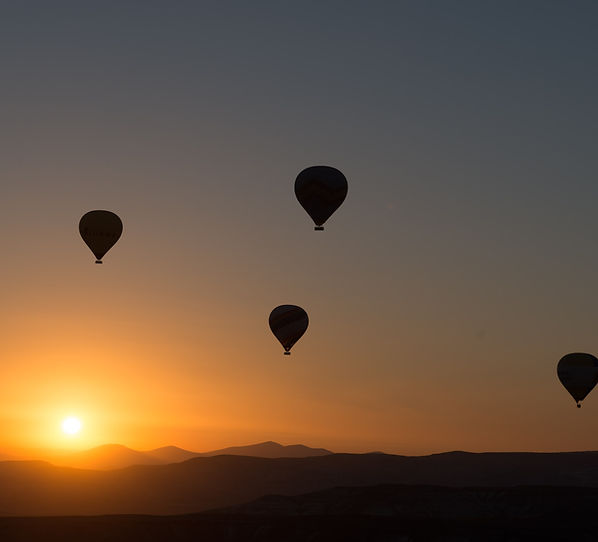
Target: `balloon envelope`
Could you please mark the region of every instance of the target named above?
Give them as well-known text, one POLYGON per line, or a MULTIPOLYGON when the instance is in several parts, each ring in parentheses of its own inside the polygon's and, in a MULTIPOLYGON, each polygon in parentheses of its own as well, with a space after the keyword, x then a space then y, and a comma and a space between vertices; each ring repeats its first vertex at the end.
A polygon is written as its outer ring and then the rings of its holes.
POLYGON ((348 185, 346 178, 339 170, 328 166, 311 166, 300 172, 295 181, 295 194, 299 202, 316 224, 315 230, 323 230, 323 225, 343 202, 347 195, 348 185))
POLYGON ((579 402, 583 400, 592 390, 598 382, 598 359, 591 354, 583 353, 570 353, 561 358, 557 367, 557 375, 562 384, 571 395, 579 406, 579 402))
POLYGON ((121 220, 115 213, 104 210, 93 210, 83 215, 79 223, 79 229, 81 236, 96 257, 96 263, 102 263, 101 260, 111 247, 117 242, 121 235, 123 230, 123 225, 121 220))
POLYGON ((275 336, 283 346, 286 355, 290 354, 290 350, 295 343, 301 338, 307 329, 309 321, 307 313, 300 307, 293 305, 282 305, 275 308, 271 313, 269 317, 269 326, 275 336))

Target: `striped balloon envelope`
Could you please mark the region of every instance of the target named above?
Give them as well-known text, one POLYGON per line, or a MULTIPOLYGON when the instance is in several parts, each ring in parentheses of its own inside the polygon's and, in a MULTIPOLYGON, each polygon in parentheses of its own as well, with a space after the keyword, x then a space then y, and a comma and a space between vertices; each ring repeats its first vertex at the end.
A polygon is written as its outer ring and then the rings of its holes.
POLYGON ((290 355, 290 350, 293 346, 303 335, 307 329, 309 322, 308 316, 305 310, 298 306, 294 305, 282 305, 273 309, 269 317, 269 325, 272 332, 283 346, 285 355, 290 355))
POLYGON ((315 230, 324 230, 323 225, 345 200, 348 190, 348 184, 346 178, 338 169, 328 166, 311 166, 300 172, 295 181, 295 194, 299 202, 315 223, 315 230))
POLYGON ((561 358, 557 367, 557 375, 562 384, 576 402, 578 408, 581 408, 580 404, 592 390, 598 382, 598 360, 595 356, 585 353, 570 353, 561 358))

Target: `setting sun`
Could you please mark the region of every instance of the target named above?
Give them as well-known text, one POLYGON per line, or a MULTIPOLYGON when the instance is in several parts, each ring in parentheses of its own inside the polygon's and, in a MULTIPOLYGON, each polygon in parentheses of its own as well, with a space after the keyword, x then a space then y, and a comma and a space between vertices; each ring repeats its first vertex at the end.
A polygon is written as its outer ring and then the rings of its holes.
POLYGON ((80 432, 82 426, 81 422, 78 418, 74 417, 69 417, 64 419, 62 423, 62 431, 66 434, 70 435, 74 435, 80 432))

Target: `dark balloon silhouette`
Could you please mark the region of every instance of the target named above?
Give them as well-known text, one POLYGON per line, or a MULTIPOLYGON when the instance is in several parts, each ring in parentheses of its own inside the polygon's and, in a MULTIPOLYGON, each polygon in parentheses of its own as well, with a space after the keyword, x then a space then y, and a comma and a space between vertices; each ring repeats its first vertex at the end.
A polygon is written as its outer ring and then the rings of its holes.
POLYGON ((285 355, 290 355, 290 350, 295 343, 301 338, 307 329, 309 322, 308 316, 303 308, 293 305, 282 305, 275 308, 271 313, 269 317, 269 326, 275 336, 283 346, 285 355))
POLYGON ((598 360, 595 356, 585 353, 570 353, 561 358, 557 367, 557 375, 562 384, 575 400, 578 408, 581 407, 580 403, 592 390, 598 382, 598 360))
POLYGON ((348 184, 344 175, 337 169, 327 166, 311 166, 300 172, 295 181, 295 194, 299 202, 315 223, 315 230, 324 230, 323 225, 326 221, 344 201, 348 190, 348 184))
POLYGON ((123 230, 123 225, 121 220, 115 213, 104 210, 94 210, 84 214, 79 223, 79 229, 81 236, 96 257, 96 264, 101 264, 104 256, 120 238, 123 230))

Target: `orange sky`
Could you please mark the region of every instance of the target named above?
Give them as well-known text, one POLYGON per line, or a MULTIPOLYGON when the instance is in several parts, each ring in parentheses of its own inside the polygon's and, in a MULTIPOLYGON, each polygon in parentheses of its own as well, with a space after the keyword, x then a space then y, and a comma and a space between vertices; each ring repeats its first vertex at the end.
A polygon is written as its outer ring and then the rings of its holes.
POLYGON ((596 32, 587 7, 493 5, 404 2, 377 6, 331 3, 325 5, 223 8, 196 3, 104 6, 10 6, 0 22, 3 67, 0 180, 2 187, 0 293, 0 454, 23 455, 117 443, 140 449, 176 445, 197 451, 270 440, 350 451, 380 450, 410 454, 452 450, 598 450, 595 426, 598 398, 590 394, 580 411, 555 377, 558 358, 571 351, 597 352, 596 151, 596 32), (292 194, 298 171, 317 163, 341 169, 349 181, 348 199, 319 233, 292 194), (99 267, 76 231, 80 215, 95 208, 116 211, 124 222, 124 234, 99 267), (310 316, 310 328, 287 358, 268 328, 268 315, 275 306, 288 303, 303 306, 310 316), (59 427, 66 415, 79 415, 85 426, 80 436, 65 438, 59 427))
MULTIPOLYGON (((380 450, 411 454, 453 449, 486 450, 592 448, 594 436, 579 434, 578 422, 592 415, 591 397, 579 412, 555 380, 552 367, 541 375, 532 367, 516 367, 513 351, 530 359, 554 356, 549 347, 505 344, 500 338, 481 334, 441 315, 423 314, 383 305, 387 293, 380 277, 378 286, 364 285, 362 276, 355 274, 356 286, 372 292, 370 313, 362 296, 342 296, 332 280, 328 301, 296 284, 288 288, 294 295, 280 295, 281 288, 266 281, 246 289, 235 281, 238 271, 234 265, 221 267, 220 280, 195 281, 196 273, 176 274, 174 283, 167 280, 178 261, 141 257, 132 226, 100 266, 94 265, 92 255, 77 237, 76 223, 58 244, 57 257, 40 259, 32 236, 34 250, 23 253, 4 267, 14 275, 16 287, 9 292, 3 324, 5 371, 0 398, 2 447, 10 454, 32 448, 80 449, 115 441, 140 450, 171 444, 199 451, 266 440, 322 446, 341 451, 380 450), (310 313, 310 329, 287 358, 266 325, 270 306, 300 298, 310 313), (85 427, 77 438, 63 435, 58 424, 68 415, 80 416, 85 427), (575 444, 562 446, 563 436, 568 434, 575 444), (432 341, 429 328, 436 326, 432 341)), ((304 223, 303 242, 321 247, 345 239, 340 213, 321 238, 304 223)), ((306 282, 327 280, 326 272, 311 272, 306 282)), ((287 266, 302 265, 289 257, 287 266)), ((217 263, 205 267, 217 272, 217 263)))

